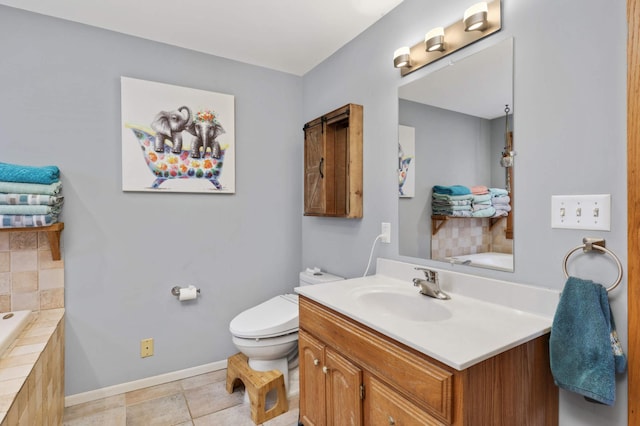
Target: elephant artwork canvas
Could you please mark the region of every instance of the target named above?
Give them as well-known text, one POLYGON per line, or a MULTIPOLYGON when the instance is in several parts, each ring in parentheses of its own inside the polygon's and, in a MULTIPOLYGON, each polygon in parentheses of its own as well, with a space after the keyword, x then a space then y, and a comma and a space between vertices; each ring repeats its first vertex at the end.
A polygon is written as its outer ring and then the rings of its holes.
POLYGON ((399 189, 399 197, 404 198, 414 197, 415 193, 415 176, 416 172, 415 155, 415 128, 407 126, 399 125, 398 156, 398 167, 399 189))
POLYGON ((235 174, 234 97, 230 95, 142 80, 125 77, 121 77, 123 191, 228 193, 235 193, 235 174))

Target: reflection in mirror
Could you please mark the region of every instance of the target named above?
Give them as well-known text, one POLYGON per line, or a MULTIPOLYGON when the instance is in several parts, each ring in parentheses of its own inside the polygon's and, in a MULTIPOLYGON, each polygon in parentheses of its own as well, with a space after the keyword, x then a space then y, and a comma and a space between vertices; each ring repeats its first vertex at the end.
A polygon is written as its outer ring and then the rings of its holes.
POLYGON ((411 82, 399 88, 399 156, 398 161, 399 183, 399 255, 513 272, 514 161, 513 132, 513 39, 507 39, 411 82), (440 196, 439 192, 466 192, 465 187, 477 193, 463 196, 440 196), (492 191, 485 195, 483 186, 492 191))

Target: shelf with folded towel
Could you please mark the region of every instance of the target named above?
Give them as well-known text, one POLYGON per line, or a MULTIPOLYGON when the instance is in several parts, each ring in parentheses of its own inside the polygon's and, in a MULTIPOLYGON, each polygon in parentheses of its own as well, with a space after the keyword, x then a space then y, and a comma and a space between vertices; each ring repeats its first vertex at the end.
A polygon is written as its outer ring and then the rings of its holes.
POLYGON ((0 228, 0 232, 46 232, 51 250, 53 260, 61 260, 60 239, 60 234, 64 227, 64 222, 58 222, 47 226, 39 227, 6 228, 0 228))
POLYGON ((439 230, 445 225, 447 220, 472 219, 490 219, 490 230, 498 223, 503 219, 504 219, 508 216, 492 217, 487 218, 479 217, 463 217, 457 216, 435 215, 431 216, 432 225, 431 229, 432 235, 436 235, 439 230))

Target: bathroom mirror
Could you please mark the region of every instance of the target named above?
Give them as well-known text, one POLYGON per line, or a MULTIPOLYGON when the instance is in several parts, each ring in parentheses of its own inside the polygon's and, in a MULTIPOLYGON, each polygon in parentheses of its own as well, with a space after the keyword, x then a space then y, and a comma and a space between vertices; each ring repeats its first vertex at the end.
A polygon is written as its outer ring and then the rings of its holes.
POLYGON ((398 88, 399 108, 399 135, 398 154, 399 190, 399 255, 513 272, 513 236, 514 198, 513 83, 513 39, 509 38, 454 62, 398 88), (471 207, 472 217, 458 217, 455 209, 470 209, 449 204, 445 215, 432 215, 432 188, 436 185, 499 188, 507 192, 507 197, 499 201, 508 203, 507 216, 489 217, 489 210, 480 211, 487 203, 486 196, 478 196, 471 207))

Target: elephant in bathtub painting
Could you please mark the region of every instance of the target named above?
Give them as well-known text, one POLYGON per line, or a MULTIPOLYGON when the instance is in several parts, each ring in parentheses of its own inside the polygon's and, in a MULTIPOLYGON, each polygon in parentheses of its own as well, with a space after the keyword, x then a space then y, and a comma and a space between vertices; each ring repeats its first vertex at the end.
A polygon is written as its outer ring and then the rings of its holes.
MULTIPOLYGON (((190 105, 204 105, 203 99, 198 98, 191 102, 186 96, 172 105, 164 104, 153 112, 147 107, 144 114, 148 121, 127 121, 123 102, 123 190, 128 191, 234 193, 233 128, 233 120, 226 121, 224 126, 219 114, 212 108, 193 107, 190 105)), ((221 106, 233 119, 233 103, 221 106)), ((143 115, 131 113, 131 117, 137 119, 143 115)), ((212 106, 210 98, 207 103, 212 106)))
POLYGON ((176 153, 170 145, 164 145, 163 152, 157 152, 155 148, 157 135, 154 134, 152 130, 132 125, 125 125, 132 130, 141 148, 144 161, 155 179, 151 185, 151 189, 156 189, 169 179, 206 179, 218 190, 224 189, 219 181, 223 169, 226 147, 218 148, 215 159, 212 151, 206 152, 197 158, 193 158, 190 154, 190 150, 182 150, 176 153))

